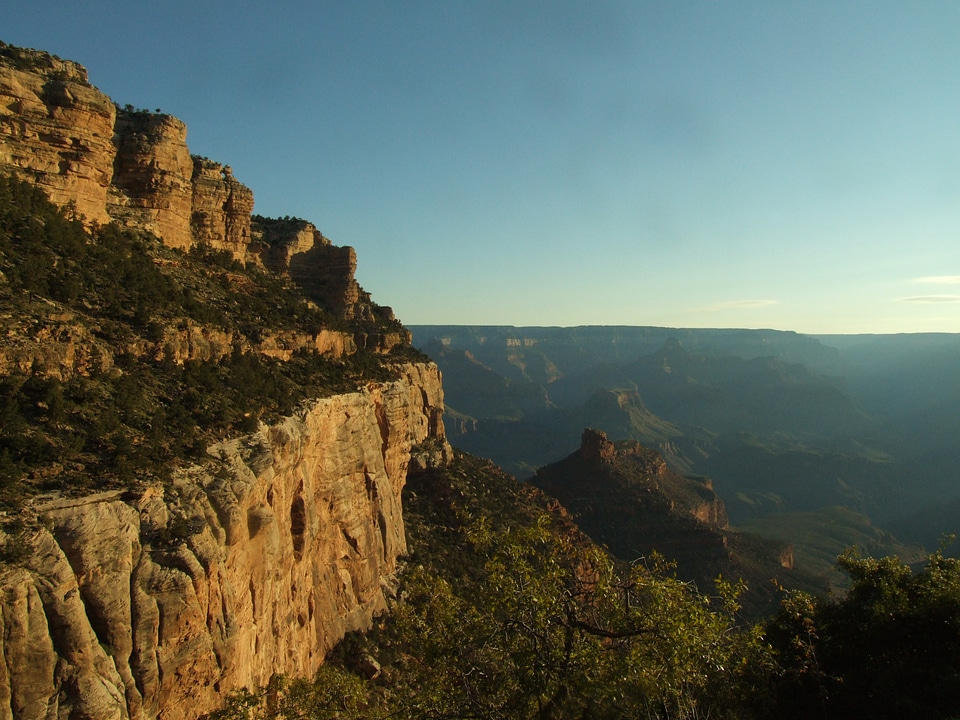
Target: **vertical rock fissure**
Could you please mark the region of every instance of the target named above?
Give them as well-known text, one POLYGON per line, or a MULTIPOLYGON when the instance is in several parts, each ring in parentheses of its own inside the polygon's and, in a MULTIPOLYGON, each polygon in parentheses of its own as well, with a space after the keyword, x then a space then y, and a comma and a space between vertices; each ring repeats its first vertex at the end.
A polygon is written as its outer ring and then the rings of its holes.
POLYGON ((389 425, 385 404, 381 401, 375 405, 375 415, 381 439, 381 454, 385 459, 389 445, 389 425))
MULTIPOLYGON (((3 713, 8 717, 14 717, 13 712, 13 699, 12 684, 11 680, 14 676, 14 670, 11 664, 11 660, 4 647, 0 647, 0 655, 2 655, 2 662, 5 669, 5 685, 0 695, 4 696, 3 709, 8 712, 3 713)), ((6 619, 7 599, 5 592, 0 597, 0 637, 7 637, 7 617, 6 619)))
POLYGON ((290 523, 292 540, 295 560, 299 561, 302 558, 304 545, 304 537, 306 525, 305 507, 303 497, 299 496, 294 499, 291 507, 290 516, 290 523))
POLYGON ((387 563, 391 557, 392 557, 388 539, 388 529, 387 520, 382 510, 379 507, 377 513, 378 523, 378 527, 381 539, 382 560, 387 563))

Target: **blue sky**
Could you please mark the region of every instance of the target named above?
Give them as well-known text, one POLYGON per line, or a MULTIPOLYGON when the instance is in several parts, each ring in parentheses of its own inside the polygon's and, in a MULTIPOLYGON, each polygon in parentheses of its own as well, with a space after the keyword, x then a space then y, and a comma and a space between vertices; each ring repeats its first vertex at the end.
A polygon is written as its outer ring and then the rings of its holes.
POLYGON ((86 65, 92 82, 119 103, 161 109, 187 122, 191 151, 231 165, 237 178, 253 189, 259 214, 303 216, 337 243, 357 248, 360 283, 408 324, 655 325, 686 327, 765 327, 815 333, 960 331, 960 3, 952 2, 453 2, 178 2, 62 2, 7 0, 0 7, 0 40, 45 50, 86 65))

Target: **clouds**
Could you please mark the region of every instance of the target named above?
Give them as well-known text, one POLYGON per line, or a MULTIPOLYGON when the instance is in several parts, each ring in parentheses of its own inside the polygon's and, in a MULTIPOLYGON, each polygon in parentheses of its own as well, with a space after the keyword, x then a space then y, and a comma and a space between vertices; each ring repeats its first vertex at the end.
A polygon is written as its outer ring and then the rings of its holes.
POLYGON ((916 296, 912 297, 900 298, 899 301, 902 302, 934 304, 960 302, 960 295, 944 294, 938 295, 916 296))
MULTIPOLYGON (((934 304, 953 303, 960 302, 960 295, 940 293, 942 294, 936 294, 906 297, 898 299, 902 302, 924 304, 934 304)), ((943 275, 939 276, 929 276, 914 278, 910 281, 915 284, 932 285, 960 285, 960 275, 943 275)))
POLYGON ((911 281, 914 283, 927 284, 960 285, 960 275, 945 275, 941 276, 930 276, 915 278, 911 281))

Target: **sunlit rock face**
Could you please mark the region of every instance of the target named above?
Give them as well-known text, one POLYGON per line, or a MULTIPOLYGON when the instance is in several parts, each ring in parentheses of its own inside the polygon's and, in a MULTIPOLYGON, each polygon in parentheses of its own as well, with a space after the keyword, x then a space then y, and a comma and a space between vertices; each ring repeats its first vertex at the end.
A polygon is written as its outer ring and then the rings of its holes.
POLYGON ((114 130, 114 140, 117 150, 107 212, 110 216, 122 224, 149 230, 173 247, 188 249, 193 243, 190 224, 193 192, 192 184, 193 164, 186 142, 187 129, 184 123, 169 115, 120 110, 118 114, 114 130))
POLYGON ((39 51, 17 49, 11 57, 0 57, 0 170, 11 172, 42 187, 56 205, 71 205, 87 222, 105 223, 114 220, 124 225, 151 231, 172 247, 187 249, 200 242, 230 252, 238 259, 244 259, 248 251, 253 192, 233 178, 229 167, 201 158, 192 158, 186 142, 187 126, 172 115, 131 108, 118 108, 112 100, 89 83, 84 67, 39 51))
MULTIPOLYGON (((165 484, 79 497, 40 497, 29 500, 20 515, 28 530, 23 539, 0 538, 0 720, 192 719, 217 708, 231 690, 265 684, 275 674, 310 676, 328 651, 347 631, 366 628, 386 606, 385 590, 406 547, 400 497, 408 471, 446 462, 452 453, 444 435, 442 379, 433 362, 403 364, 396 381, 368 383, 356 391, 307 401, 289 418, 209 447, 204 462, 172 468, 165 484)), ((265 240, 252 227, 253 194, 222 164, 189 155, 184 124, 171 116, 117 106, 88 82, 84 68, 41 52, 0 47, 0 170, 34 182, 89 224, 111 222, 155 233, 166 244, 186 250, 201 245, 227 251, 241 262, 265 264, 303 283, 308 294, 343 319, 373 319, 360 329, 325 327, 310 331, 263 328, 255 341, 231 331, 185 321, 157 328, 155 336, 108 342, 74 312, 46 304, 29 319, 13 314, 0 318, 0 330, 8 340, 0 357, 0 374, 26 373, 36 366, 58 379, 113 371, 117 354, 154 361, 216 361, 228 353, 254 351, 284 361, 303 349, 336 359, 365 348, 381 352, 411 339, 389 310, 375 305, 355 282, 356 255, 351 248, 335 248, 311 225, 286 244, 285 236, 265 240)))
POLYGON ((34 57, 19 63, 6 62, 0 57, 0 170, 17 174, 34 182, 45 190, 53 202, 62 205, 72 204, 78 214, 98 223, 108 222, 107 195, 112 181, 116 148, 113 142, 116 108, 110 99, 88 83, 86 71, 81 65, 37 52, 34 57))
POLYGON ((35 719, 57 717, 97 720, 104 718, 194 718, 219 706, 228 691, 266 683, 275 672, 302 677, 314 673, 328 650, 348 631, 366 628, 385 607, 384 587, 406 545, 399 500, 414 446, 432 438, 441 463, 450 455, 443 434, 441 377, 433 364, 409 364, 398 381, 371 384, 357 392, 313 401, 297 414, 249 435, 209 447, 209 461, 180 470, 168 487, 42 502, 35 508, 43 524, 30 538, 31 551, 20 563, 7 566, 0 577, 0 718, 35 719))
POLYGON ((354 277, 356 258, 352 248, 334 246, 316 231, 302 247, 286 245, 277 251, 264 253, 252 237, 251 216, 254 206, 253 192, 234 177, 229 166, 191 154, 187 144, 187 127, 180 119, 164 113, 119 106, 89 83, 84 67, 43 52, 16 48, 6 57, 0 55, 0 169, 41 185, 56 205, 70 205, 88 222, 105 223, 111 220, 155 233, 166 245, 186 250, 198 244, 230 252, 236 260, 256 262, 263 253, 273 267, 280 266, 335 299, 334 308, 346 316, 360 296, 354 277))
POLYGON ((127 106, 121 108, 89 83, 84 67, 40 51, 0 46, 0 81, 0 169, 41 186, 56 204, 70 207, 89 224, 113 222, 154 233, 164 244, 186 251, 197 246, 225 251, 240 262, 265 266, 292 279, 312 299, 337 318, 391 329, 356 332, 351 339, 324 338, 325 343, 343 344, 348 354, 357 346, 384 353, 398 344, 410 344, 410 333, 396 329, 391 309, 375 305, 355 280, 357 260, 353 247, 332 245, 311 223, 261 220, 261 227, 253 227, 254 196, 250 189, 234 177, 230 166, 189 153, 186 124, 171 115, 127 106))
POLYGON ((251 214, 255 205, 252 191, 234 178, 230 167, 202 158, 195 158, 192 170, 192 196, 190 225, 192 242, 199 243, 230 252, 235 259, 246 261, 251 240, 251 214))

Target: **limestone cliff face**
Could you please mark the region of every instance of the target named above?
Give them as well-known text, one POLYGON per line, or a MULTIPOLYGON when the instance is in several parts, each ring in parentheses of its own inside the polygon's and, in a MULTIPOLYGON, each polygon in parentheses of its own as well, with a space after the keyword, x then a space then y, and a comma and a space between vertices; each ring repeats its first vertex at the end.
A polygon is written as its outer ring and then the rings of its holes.
POLYGON ((110 217, 125 225, 138 227, 151 231, 171 246, 187 250, 191 245, 190 220, 192 209, 192 186, 193 162, 186 144, 187 129, 184 123, 169 115, 119 110, 114 129, 114 142, 117 150, 107 210, 110 217))
POLYGON ((194 158, 192 177, 192 214, 190 220, 190 237, 193 242, 203 243, 228 251, 237 259, 243 261, 247 259, 251 240, 251 215, 254 205, 252 191, 233 177, 231 168, 203 158, 194 158))
POLYGON ((434 364, 409 364, 398 381, 372 384, 355 393, 313 401, 296 415, 254 434, 210 447, 208 462, 182 469, 169 487, 39 503, 36 509, 42 522, 29 541, 34 551, 20 565, 5 567, 0 578, 0 718, 165 718, 194 718, 217 707, 226 691, 267 682, 273 674, 310 675, 345 632, 366 627, 385 606, 384 589, 405 546, 400 497, 414 445, 432 439, 440 462, 450 453, 443 437, 440 375, 434 364))
MULTIPOLYGON (((58 205, 72 204, 80 216, 97 223, 115 222, 152 231, 167 245, 185 250, 199 244, 226 251, 242 262, 264 262, 272 269, 289 274, 305 291, 334 314, 346 320, 361 319, 375 311, 355 280, 356 256, 353 248, 334 246, 315 229, 302 234, 303 244, 291 243, 284 233, 262 233, 256 238, 250 224, 255 199, 251 190, 234 178, 229 166, 189 154, 186 125, 174 116, 119 106, 89 83, 84 67, 42 52, 0 44, 0 172, 9 172, 42 186, 58 205), (263 237, 279 247, 264 247, 263 237)), ((393 337, 371 338, 370 345, 387 352, 393 337)))
POLYGON ((274 271, 288 274, 309 296, 314 298, 330 309, 337 315, 346 319, 354 319, 356 315, 356 305, 360 301, 362 292, 354 277, 357 265, 356 253, 352 247, 336 247, 311 223, 304 220, 259 218, 254 228, 254 235, 262 247, 261 258, 264 265, 274 271))
POLYGON ((52 201, 61 205, 73 203, 78 213, 94 221, 108 222, 107 195, 113 176, 113 165, 116 154, 113 138, 116 110, 112 101, 88 83, 86 70, 80 65, 45 54, 38 54, 22 64, 23 70, 0 61, 0 169, 14 172, 35 182, 46 190, 52 201))
POLYGON ((264 266, 276 272, 287 275, 310 297, 338 317, 350 321, 365 321, 377 327, 391 327, 387 332, 355 333, 354 338, 359 346, 386 352, 398 344, 411 344, 412 334, 396 322, 391 308, 375 305, 355 279, 357 257, 354 248, 335 246, 312 223, 296 218, 275 219, 258 217, 251 225, 252 245, 264 266))

